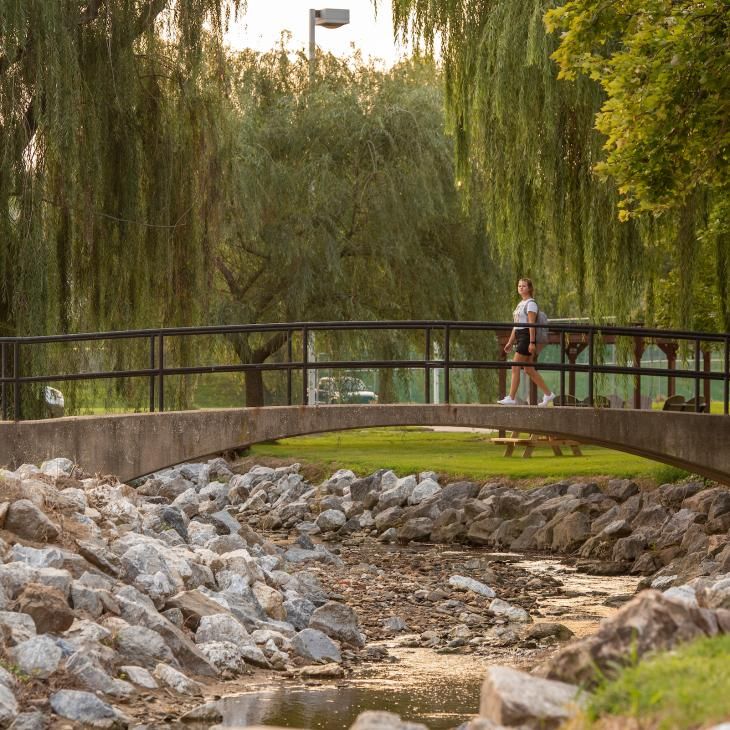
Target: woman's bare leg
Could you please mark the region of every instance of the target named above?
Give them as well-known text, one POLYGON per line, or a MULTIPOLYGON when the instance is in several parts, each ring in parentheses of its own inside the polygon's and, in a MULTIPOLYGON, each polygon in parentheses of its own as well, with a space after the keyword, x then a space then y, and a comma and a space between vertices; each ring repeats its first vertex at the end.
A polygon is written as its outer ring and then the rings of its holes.
POLYGON ((525 367, 524 370, 526 374, 545 394, 545 395, 549 395, 551 391, 546 384, 540 374, 536 371, 534 367, 525 367))
POLYGON ((512 366, 512 374, 510 392, 510 398, 515 399, 520 383, 520 370, 523 369, 523 364, 531 361, 531 356, 527 355, 523 355, 519 353, 515 353, 513 360, 513 362, 521 363, 521 365, 516 367, 512 366))
MULTIPOLYGON (((511 398, 514 400, 519 387, 520 381, 520 372, 521 368, 512 366, 511 381, 509 396, 511 398)), ((515 359, 519 356, 515 356, 515 359)))

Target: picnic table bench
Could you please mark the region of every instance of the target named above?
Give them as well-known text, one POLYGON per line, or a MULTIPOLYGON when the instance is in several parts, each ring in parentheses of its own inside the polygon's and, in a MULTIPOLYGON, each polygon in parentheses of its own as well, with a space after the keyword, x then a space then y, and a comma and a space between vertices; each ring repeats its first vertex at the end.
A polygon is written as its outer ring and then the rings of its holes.
POLYGON ((548 436, 529 435, 522 438, 518 432, 513 432, 510 437, 496 437, 491 439, 491 442, 497 445, 505 445, 504 457, 511 457, 514 451, 517 446, 525 446, 523 458, 530 458, 537 447, 551 447, 555 456, 564 456, 561 447, 565 446, 570 448, 574 456, 583 456, 580 447, 580 442, 575 440, 548 436))

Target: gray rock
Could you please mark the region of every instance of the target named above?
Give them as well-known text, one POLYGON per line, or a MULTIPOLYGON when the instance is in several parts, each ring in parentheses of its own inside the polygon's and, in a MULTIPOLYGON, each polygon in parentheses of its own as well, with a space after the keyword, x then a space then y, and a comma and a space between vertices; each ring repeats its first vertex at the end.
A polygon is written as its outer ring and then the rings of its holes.
POLYGON ((42 712, 36 711, 27 712, 21 713, 15 718, 14 722, 10 725, 9 730, 46 730, 47 726, 46 716, 42 712))
POLYGON ((508 619, 508 621, 518 623, 525 623, 531 620, 528 613, 524 609, 497 598, 495 598, 490 604, 489 608, 490 612, 497 616, 501 616, 508 619))
POLYGON ((623 502, 630 497, 633 496, 639 492, 639 487, 632 481, 625 479, 613 479, 608 482, 604 493, 609 497, 621 502, 623 502))
POLYGON ((207 615, 202 617, 195 635, 195 640, 197 644, 209 642, 214 642, 231 641, 238 644, 252 644, 253 640, 248 632, 241 623, 229 614, 220 613, 215 615, 207 615))
POLYGON ((155 678, 165 686, 169 687, 181 694, 196 696, 202 696, 202 688, 198 683, 190 679, 185 675, 174 668, 161 662, 155 668, 153 674, 155 678))
POLYGON ((589 516, 581 512, 574 512, 560 518, 557 523, 553 527, 553 535, 551 547, 554 551, 568 553, 577 549, 586 540, 590 537, 590 520, 589 516))
POLYGON ((101 692, 110 696, 122 698, 132 696, 135 692, 134 688, 129 682, 113 678, 97 664, 81 652, 76 652, 66 661, 65 668, 68 673, 72 675, 88 690, 101 692))
POLYGON ((322 663, 332 661, 340 663, 342 659, 339 649, 329 637, 319 630, 308 628, 298 633, 292 641, 292 648, 295 653, 309 660, 322 663))
POLYGON ((397 541, 397 530, 393 527, 392 527, 385 530, 378 538, 378 542, 389 543, 397 541))
POLYGON ((18 703, 12 690, 3 684, 0 684, 0 727, 8 727, 16 718, 18 714, 18 703))
POLYGON ((669 599, 657 591, 647 589, 622 606, 611 618, 603 620, 597 633, 569 644, 561 649, 539 668, 539 672, 549 678, 589 685, 599 676, 614 676, 619 667, 637 660, 647 653, 669 650, 679 643, 707 636, 714 636, 718 631, 717 618, 713 612, 684 602, 669 599))
POLYGON ((474 579, 468 577, 457 575, 452 575, 448 582, 451 587, 457 590, 469 591, 488 598, 496 598, 496 593, 489 586, 474 579))
POLYGON ((128 625, 117 632, 115 638, 115 647, 122 661, 126 661, 130 663, 138 663, 143 666, 153 668, 160 662, 177 664, 175 657, 161 635, 155 631, 144 626, 128 625))
POLYGON ((315 605, 310 601, 302 596, 295 595, 289 597, 284 601, 283 606, 286 616, 285 620, 293 626, 298 631, 300 631, 308 626, 312 615, 315 609, 315 605))
POLYGON ((104 702, 90 692, 71 690, 61 690, 51 696, 50 703, 54 712, 64 718, 81 723, 86 727, 115 729, 128 727, 129 721, 110 705, 104 702))
POLYGON ((488 666, 486 672, 486 677, 482 686, 480 706, 480 716, 499 724, 510 726, 538 727, 547 730, 553 730, 559 727, 578 712, 583 702, 580 688, 572 684, 544 679, 504 666, 488 666))
POLYGON ((25 499, 14 501, 9 507, 5 522, 4 529, 10 531, 23 538, 40 542, 53 542, 59 537, 59 529, 32 501, 25 499))
POLYGON ((179 628, 160 615, 151 600, 137 591, 131 586, 126 586, 115 594, 123 619, 131 624, 146 626, 161 635, 181 665, 193 673, 213 677, 217 674, 215 670, 195 646, 179 628))
POLYGON ((333 509, 327 509, 318 516, 316 520, 316 524, 323 533, 334 531, 338 529, 344 525, 346 521, 346 515, 341 511, 333 509))
POLYGON ((244 673, 246 670, 245 658, 241 647, 231 641, 212 641, 198 644, 200 649, 210 662, 219 672, 234 676, 244 673))
POLYGON ((124 674, 129 681, 138 686, 148 689, 157 689, 159 685, 158 684, 150 672, 145 668, 134 665, 124 665, 119 668, 120 672, 124 674))
POLYGON ((192 709, 180 717, 181 722, 186 723, 200 723, 204 724, 208 727, 223 720, 223 715, 217 702, 209 702, 192 709))
POLYGON ((53 459, 45 461, 41 464, 40 471, 43 473, 55 478, 62 476, 70 476, 74 468, 73 462, 66 458, 58 457, 53 459))
POLYGON ((397 529, 397 540, 401 542, 418 541, 428 540, 433 528, 433 521, 427 517, 417 517, 406 521, 404 525, 397 529))
POLYGON ((321 631, 332 638, 352 644, 359 647, 365 646, 365 639, 360 631, 357 615, 353 609, 347 605, 331 601, 315 610, 310 621, 310 627, 321 631))
POLYGON ((350 728, 350 730, 428 730, 427 726, 423 724, 403 721, 397 714, 381 711, 366 711, 358 715, 355 722, 350 728))
POLYGON ((57 548, 53 548, 37 549, 17 544, 12 547, 8 561, 21 562, 39 568, 47 567, 52 568, 62 568, 64 563, 64 556, 61 550, 57 548))
POLYGON ((399 632, 408 631, 408 626, 402 618, 398 616, 394 616, 383 620, 383 626, 384 630, 395 633, 399 632))
POLYGON ((0 611, 0 629, 8 632, 13 643, 19 644, 35 636, 36 634, 36 627, 32 618, 27 614, 8 611, 0 611))
POLYGON ((29 638, 12 649, 12 657, 20 670, 33 677, 47 678, 57 670, 63 654, 62 650, 53 639, 46 635, 42 635, 29 638))
MULTIPOLYGON (((241 529, 241 525, 235 517, 227 510, 224 509, 210 514, 210 518, 225 526, 231 535, 235 535, 239 533, 241 529)), ((244 542, 244 548, 245 546, 245 540, 244 542)))

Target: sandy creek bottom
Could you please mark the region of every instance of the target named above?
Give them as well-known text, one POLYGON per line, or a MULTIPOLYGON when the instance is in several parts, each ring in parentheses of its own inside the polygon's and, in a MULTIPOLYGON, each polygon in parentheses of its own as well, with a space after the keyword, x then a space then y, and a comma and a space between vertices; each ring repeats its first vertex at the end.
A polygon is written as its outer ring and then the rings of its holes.
MULTIPOLYGON (((289 681, 266 685, 251 692, 222 698, 219 702, 225 726, 267 725, 328 730, 344 730, 353 723, 358 714, 366 710, 384 710, 397 713, 402 719, 426 724, 432 730, 454 728, 478 713, 480 690, 485 668, 491 661, 530 669, 530 658, 516 653, 511 657, 502 650, 496 657, 438 653, 432 649, 404 647, 412 635, 382 642, 396 662, 358 667, 352 677, 327 683, 313 682, 308 684, 289 681)), ((598 577, 576 573, 574 569, 554 559, 501 553, 493 557, 513 561, 516 566, 536 575, 547 574, 563 582, 562 594, 539 600, 540 621, 556 621, 570 628, 578 637, 593 633, 601 620, 618 610, 603 604, 608 598, 633 594, 639 579, 630 576, 598 577)), ((453 551, 466 556, 470 550, 453 551)))

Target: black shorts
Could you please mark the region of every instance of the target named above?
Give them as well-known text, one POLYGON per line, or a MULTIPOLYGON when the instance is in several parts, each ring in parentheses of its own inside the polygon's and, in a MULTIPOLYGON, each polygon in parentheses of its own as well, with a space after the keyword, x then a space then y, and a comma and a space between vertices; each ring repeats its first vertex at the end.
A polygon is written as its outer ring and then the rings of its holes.
POLYGON ((527 356, 531 355, 529 349, 531 328, 521 328, 516 330, 515 351, 519 354, 527 356))

